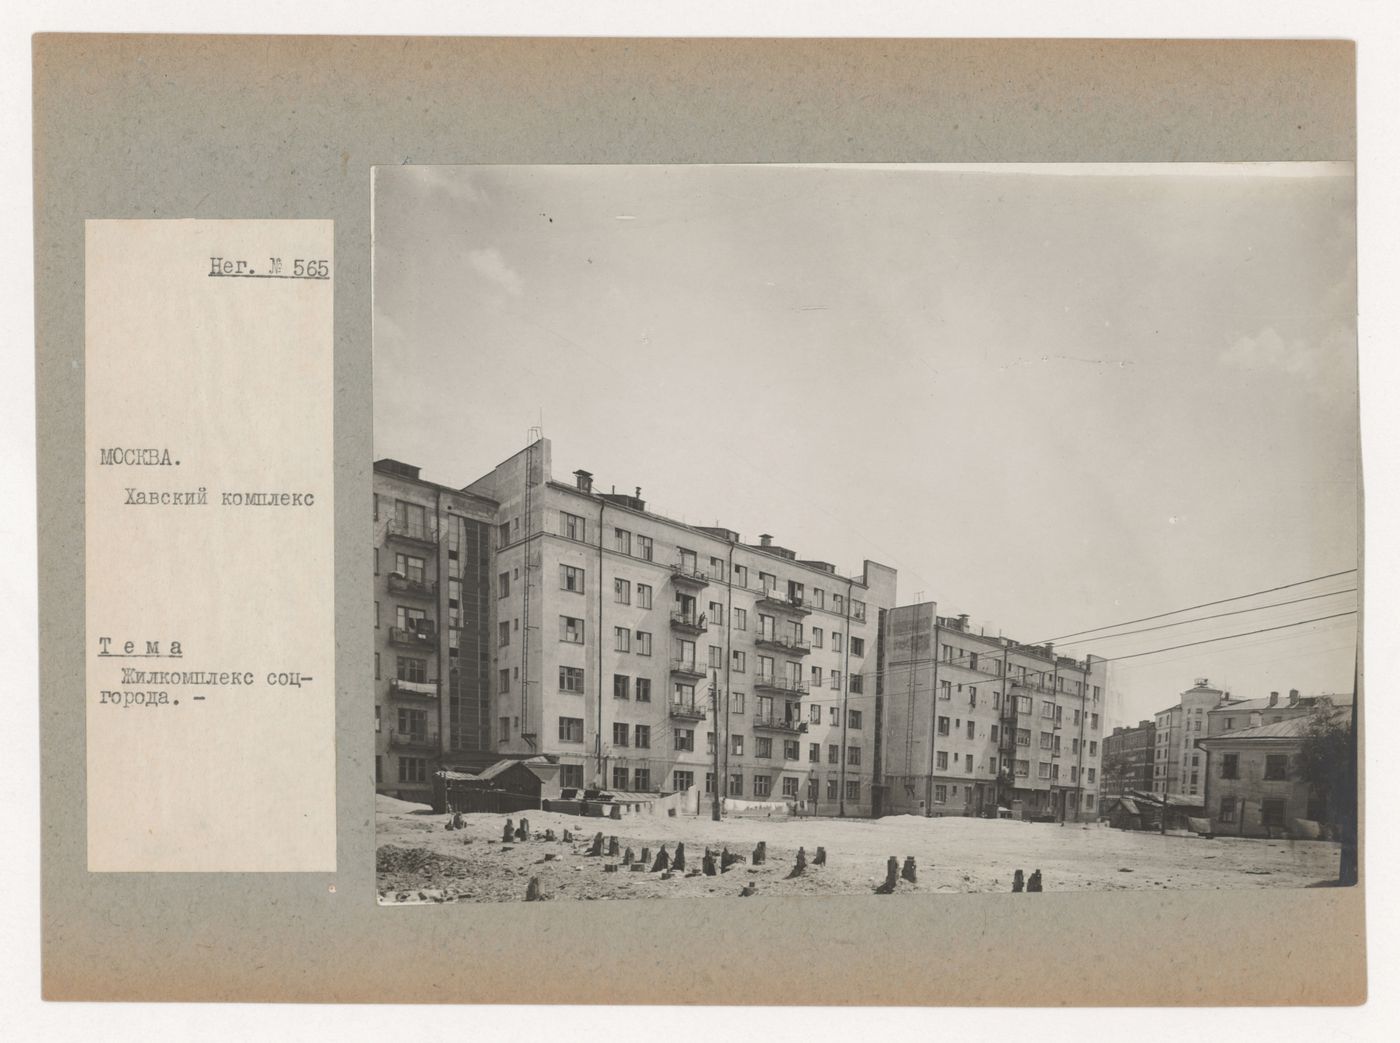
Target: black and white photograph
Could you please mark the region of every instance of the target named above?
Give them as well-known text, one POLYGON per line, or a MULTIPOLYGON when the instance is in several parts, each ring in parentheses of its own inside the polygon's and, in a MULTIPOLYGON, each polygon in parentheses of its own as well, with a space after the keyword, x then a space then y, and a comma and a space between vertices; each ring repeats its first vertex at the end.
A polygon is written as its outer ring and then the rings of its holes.
POLYGON ((1360 539, 1354 168, 1348 163, 961 165, 434 166, 406 163, 373 169, 373 664, 377 887, 380 904, 754 897, 1342 887, 1356 882, 1360 539))

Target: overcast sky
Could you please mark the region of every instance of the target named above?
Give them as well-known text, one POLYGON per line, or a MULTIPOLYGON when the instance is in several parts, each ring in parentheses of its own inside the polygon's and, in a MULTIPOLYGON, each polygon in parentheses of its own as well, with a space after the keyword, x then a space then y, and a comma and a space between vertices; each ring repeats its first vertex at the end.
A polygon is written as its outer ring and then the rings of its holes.
MULTIPOLYGON (((720 524, 856 571, 867 557, 898 568, 900 603, 927 600, 1022 641, 1046 639, 1357 567, 1354 183, 1350 165, 1228 167, 377 167, 374 225, 375 452, 421 466, 426 479, 462 486, 523 447, 537 422, 553 443, 556 478, 586 467, 603 489, 640 487, 651 508, 694 524, 720 524)), ((1115 723, 1150 715, 1203 676, 1243 697, 1351 689, 1356 625, 1353 617, 1119 662, 1110 668, 1115 723)), ((1302 603, 1104 641, 1060 642, 1063 651, 1118 656, 1351 610, 1356 598, 1354 574, 1197 612, 1197 616, 1307 597, 1302 603)))

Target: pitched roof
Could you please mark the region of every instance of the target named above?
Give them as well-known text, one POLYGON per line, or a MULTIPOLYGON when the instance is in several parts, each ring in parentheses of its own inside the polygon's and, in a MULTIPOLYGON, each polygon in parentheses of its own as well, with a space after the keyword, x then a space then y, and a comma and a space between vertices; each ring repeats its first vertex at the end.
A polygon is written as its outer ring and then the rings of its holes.
MULTIPOLYGON (((1201 740, 1200 743, 1221 742, 1233 742, 1237 740, 1301 738, 1306 733, 1311 724, 1313 714, 1309 713, 1292 717, 1283 721, 1249 728, 1230 731, 1201 740)), ((1339 706, 1333 708, 1332 715, 1342 722, 1349 721, 1351 712, 1351 706, 1339 706)))

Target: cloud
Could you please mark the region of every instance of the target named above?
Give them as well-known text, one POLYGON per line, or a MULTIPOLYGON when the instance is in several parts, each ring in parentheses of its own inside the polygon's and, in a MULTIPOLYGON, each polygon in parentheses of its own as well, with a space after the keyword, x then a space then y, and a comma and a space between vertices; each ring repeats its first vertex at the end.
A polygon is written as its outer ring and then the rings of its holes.
POLYGON ((1266 327, 1256 335, 1241 337, 1220 356, 1220 363, 1225 366, 1246 371, 1269 369, 1310 380, 1320 373, 1325 362, 1322 351, 1300 340, 1286 341, 1273 327, 1266 327))
POLYGON ((475 271, 487 280, 495 283, 513 296, 520 296, 523 291, 523 281, 518 273, 509 267, 499 250, 492 248, 470 250, 467 256, 468 262, 475 271))

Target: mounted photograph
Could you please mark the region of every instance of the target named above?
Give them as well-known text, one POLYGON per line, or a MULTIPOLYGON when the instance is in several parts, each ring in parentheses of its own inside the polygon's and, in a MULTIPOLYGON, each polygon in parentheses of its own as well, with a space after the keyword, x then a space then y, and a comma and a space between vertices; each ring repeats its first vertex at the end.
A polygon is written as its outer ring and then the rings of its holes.
POLYGON ((380 904, 1350 886, 1356 882, 1361 588, 1354 169, 1350 163, 989 165, 381 166, 373 169, 373 721, 377 888, 380 904))

